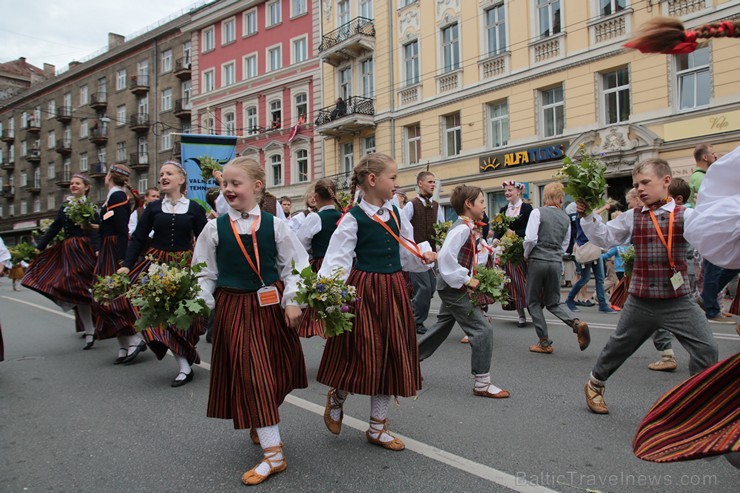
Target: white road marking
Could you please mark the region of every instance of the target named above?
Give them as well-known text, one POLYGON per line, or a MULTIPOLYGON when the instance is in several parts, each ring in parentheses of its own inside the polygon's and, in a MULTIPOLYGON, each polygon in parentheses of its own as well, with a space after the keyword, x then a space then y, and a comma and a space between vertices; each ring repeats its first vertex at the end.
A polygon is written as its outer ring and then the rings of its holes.
POLYGON ((53 309, 29 302, 10 297, 6 296, 0 296, 0 298, 31 306, 38 309, 45 311, 68 318, 74 320, 75 317, 62 312, 58 309, 53 309))

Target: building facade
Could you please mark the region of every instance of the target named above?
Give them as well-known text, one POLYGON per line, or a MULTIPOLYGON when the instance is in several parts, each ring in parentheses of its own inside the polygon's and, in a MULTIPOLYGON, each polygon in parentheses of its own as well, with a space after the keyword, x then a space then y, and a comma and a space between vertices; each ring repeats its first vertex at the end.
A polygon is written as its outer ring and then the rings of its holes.
POLYGON ((187 28, 192 34, 194 82, 193 121, 200 133, 238 136, 236 154, 255 158, 266 170, 266 189, 278 197, 285 195, 293 199, 295 211, 303 208, 303 199, 310 182, 323 175, 321 141, 314 139, 314 131, 310 116, 320 95, 320 63, 316 55, 315 41, 318 37, 318 2, 314 0, 228 0, 211 5, 194 16, 187 28))
POLYGON ((347 173, 362 154, 376 150, 392 155, 400 166, 399 184, 406 190, 413 190, 417 173, 428 168, 442 180, 442 204, 457 183, 481 186, 487 193, 490 210, 497 210, 504 200, 499 186, 510 178, 526 183, 528 197, 539 206, 542 186, 553 180, 564 154, 573 156, 582 145, 608 163, 609 195, 619 199, 631 184, 631 169, 638 160, 659 156, 672 164, 676 176, 689 176, 693 166, 692 148, 699 142, 711 142, 720 153, 740 145, 740 87, 733 80, 740 67, 735 40, 714 39, 691 55, 642 55, 621 46, 645 21, 657 16, 678 16, 688 27, 740 16, 740 4, 724 0, 676 0, 671 2, 527 0, 521 1, 481 0, 324 0, 321 6, 322 38, 318 53, 322 61, 324 101, 346 101, 339 112, 336 105, 319 110, 316 131, 324 137, 326 172, 346 184, 347 173))

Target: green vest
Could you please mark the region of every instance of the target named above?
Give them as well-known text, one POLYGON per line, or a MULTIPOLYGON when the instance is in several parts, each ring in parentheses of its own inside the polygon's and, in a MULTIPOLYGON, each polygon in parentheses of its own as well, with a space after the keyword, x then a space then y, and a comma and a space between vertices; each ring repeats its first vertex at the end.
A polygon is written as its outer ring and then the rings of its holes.
MULTIPOLYGON (((244 256, 235 238, 231 227, 229 215, 225 214, 217 218, 218 244, 216 251, 216 257, 218 270, 217 287, 223 287, 251 291, 257 291, 262 287, 262 283, 244 256)), ((276 260, 277 256, 277 249, 274 230, 274 216, 262 210, 260 227, 256 233, 258 242, 260 262, 260 269, 265 285, 269 286, 275 283, 279 278, 276 260)), ((251 234, 240 235, 242 242, 252 261, 256 262, 251 234)))
MULTIPOLYGON (((402 269, 400 257, 400 245, 383 227, 365 213, 359 206, 355 206, 349 211, 355 218, 358 224, 357 243, 355 250, 356 260, 355 269, 366 272, 383 273, 387 274, 397 272, 402 269)), ((390 218, 386 223, 395 234, 401 236, 394 220, 390 218)), ((399 212, 394 205, 393 211, 400 222, 399 212)))
POLYGON ((312 254, 313 258, 321 258, 325 256, 331 237, 337 227, 337 223, 341 217, 341 213, 335 209, 326 209, 328 210, 319 211, 318 214, 321 220, 321 231, 314 236, 311 243, 312 254))

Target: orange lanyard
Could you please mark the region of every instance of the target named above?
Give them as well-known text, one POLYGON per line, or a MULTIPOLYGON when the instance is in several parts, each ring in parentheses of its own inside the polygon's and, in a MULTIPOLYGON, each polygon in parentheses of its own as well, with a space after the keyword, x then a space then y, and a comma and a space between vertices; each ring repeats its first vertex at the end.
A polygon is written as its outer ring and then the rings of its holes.
POLYGON ((232 230, 235 238, 244 256, 252 269, 257 275, 263 286, 265 285, 260 272, 260 262, 257 238, 255 234, 261 220, 255 220, 252 225, 251 232, 253 247, 256 259, 256 266, 247 251, 236 228, 235 221, 229 218, 232 230))
MULTIPOLYGON (((405 238, 401 238, 393 232, 393 231, 376 213, 371 217, 380 225, 403 247, 414 255, 424 261, 424 258, 418 246, 413 242, 405 238)), ((390 216, 394 219, 400 234, 401 230, 399 221, 394 212, 389 209, 390 216)))
POLYGON ((667 241, 658 223, 655 215, 651 209, 649 212, 650 216, 660 240, 666 248, 670 267, 675 273, 676 269, 672 254, 673 235, 674 217, 675 208, 670 214, 668 232, 668 238, 667 241))
POLYGON ((105 208, 106 206, 106 211, 110 211, 116 208, 124 205, 129 203, 129 201, 128 200, 117 203, 111 206, 108 206, 106 201, 105 208))

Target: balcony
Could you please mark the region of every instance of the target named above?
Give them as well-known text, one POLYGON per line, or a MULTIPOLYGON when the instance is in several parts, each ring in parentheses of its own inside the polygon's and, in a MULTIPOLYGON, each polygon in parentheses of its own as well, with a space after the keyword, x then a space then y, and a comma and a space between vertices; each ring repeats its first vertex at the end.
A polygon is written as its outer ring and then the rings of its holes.
POLYGON ((176 117, 189 120, 191 116, 191 109, 192 105, 189 99, 179 99, 175 101, 174 110, 174 114, 176 117))
POLYGON ((150 126, 149 115, 145 113, 130 115, 129 128, 136 132, 148 132, 150 126))
POLYGON ((333 175, 324 177, 330 179, 336 184, 337 191, 349 190, 351 187, 351 178, 353 173, 350 171, 346 172, 333 175))
POLYGON ((149 167, 148 153, 140 153, 131 153, 129 159, 129 167, 134 170, 139 171, 147 171, 149 167))
POLYGON ((0 167, 0 169, 11 172, 14 170, 15 166, 14 161, 10 161, 6 163, 3 163, 0 167))
POLYGON ((148 75, 132 75, 130 81, 130 90, 133 94, 138 95, 146 95, 149 91, 149 80, 148 75))
POLYGON ((56 109, 56 120, 61 123, 66 124, 70 122, 72 118, 72 106, 61 106, 56 109))
POLYGON ((107 144, 108 140, 108 129, 107 125, 101 124, 95 122, 89 134, 89 138, 90 142, 96 145, 103 145, 107 144))
POLYGON ((96 110, 106 110, 107 106, 107 92, 98 92, 91 94, 90 99, 89 106, 96 110))
POLYGON ((2 188, 2 195, 3 197, 12 199, 15 195, 15 188, 11 185, 4 185, 2 188))
POLYGON ((374 128, 374 104, 373 99, 361 97, 350 97, 341 105, 333 105, 319 110, 315 123, 318 130, 322 135, 333 136, 337 136, 354 133, 367 128, 374 128))
POLYGON ((590 43, 592 45, 617 42, 624 40, 631 31, 631 19, 632 9, 628 8, 609 15, 600 17, 587 23, 589 31, 590 43))
POLYGON ((358 57, 369 51, 373 51, 375 46, 375 35, 374 20, 363 17, 357 17, 339 28, 324 35, 318 49, 319 54, 323 61, 335 67, 344 62, 358 57))
POLYGON ((536 41, 529 44, 530 56, 530 63, 533 65, 540 63, 562 58, 564 56, 565 46, 565 35, 563 32, 544 37, 536 41))
POLYGON ((191 80, 191 61, 189 57, 184 58, 176 59, 174 71, 174 75, 181 80, 191 80))
POLYGON ((102 178, 106 176, 107 172, 107 167, 105 163, 96 163, 91 167, 89 175, 92 178, 102 178))
POLYGON ((41 192, 41 186, 40 181, 36 181, 33 183, 29 183, 26 187, 26 191, 33 194, 37 194, 41 192))
POLYGON ((40 123, 35 119, 29 119, 26 123, 25 130, 29 133, 36 133, 36 134, 40 133, 41 128, 40 127, 40 123))
POLYGON ((3 129, 1 135, 0 134, 0 139, 3 142, 11 144, 14 142, 14 131, 10 129, 3 129))
POLYGON ((41 157, 41 151, 38 149, 29 149, 28 154, 25 155, 25 157, 26 161, 33 164, 37 164, 40 163, 41 157))
POLYGON ((68 188, 70 184, 70 180, 71 181, 69 176, 64 176, 63 178, 55 182, 55 185, 60 188, 68 188))
POLYGON ((436 77, 437 87, 437 92, 441 94, 444 93, 454 91, 461 89, 462 77, 462 70, 455 70, 457 71, 448 72, 441 74, 436 77))
POLYGON ((71 154, 72 150, 72 140, 62 139, 57 142, 55 148, 56 152, 63 156, 67 156, 71 154))

